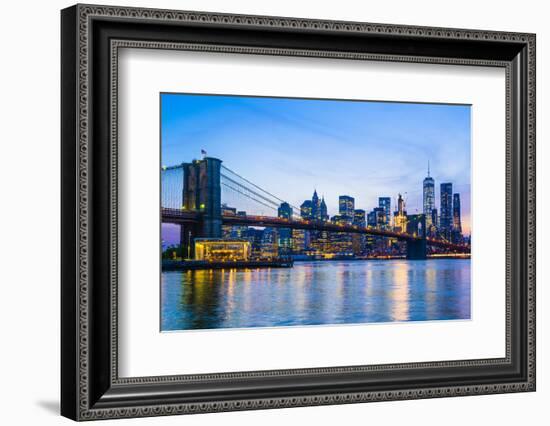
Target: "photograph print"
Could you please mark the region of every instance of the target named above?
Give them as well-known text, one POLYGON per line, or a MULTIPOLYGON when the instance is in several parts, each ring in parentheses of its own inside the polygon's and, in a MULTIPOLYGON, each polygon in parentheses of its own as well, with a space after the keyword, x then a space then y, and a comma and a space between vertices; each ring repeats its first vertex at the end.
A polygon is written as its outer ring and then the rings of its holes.
POLYGON ((418 321, 470 320, 471 312, 471 105, 443 104, 176 93, 160 93, 160 190, 161 230, 160 328, 162 332, 217 329, 255 329, 261 327, 327 326, 418 321))

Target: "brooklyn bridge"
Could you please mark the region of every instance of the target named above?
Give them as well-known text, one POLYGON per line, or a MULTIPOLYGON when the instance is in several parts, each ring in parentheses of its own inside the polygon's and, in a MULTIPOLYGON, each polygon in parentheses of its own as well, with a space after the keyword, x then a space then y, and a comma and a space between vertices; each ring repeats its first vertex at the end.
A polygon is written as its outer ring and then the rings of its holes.
POLYGON ((406 242, 406 259, 426 259, 429 246, 437 247, 446 252, 453 253, 470 253, 470 246, 463 244, 457 244, 441 239, 427 237, 425 216, 421 214, 411 216, 408 221, 413 221, 412 233, 400 232, 369 226, 336 223, 302 217, 299 208, 285 202, 284 198, 275 195, 223 165, 220 159, 206 157, 201 160, 161 168, 161 219, 163 223, 176 224, 180 226, 180 242, 186 253, 193 253, 193 241, 197 238, 222 238, 222 226, 239 226, 262 227, 324 231, 328 233, 362 234, 406 242), (230 197, 233 205, 243 211, 261 211, 263 214, 233 214, 221 208, 230 197), (290 217, 279 217, 276 212, 283 202, 292 208, 290 217), (244 206, 253 206, 252 210, 244 206))

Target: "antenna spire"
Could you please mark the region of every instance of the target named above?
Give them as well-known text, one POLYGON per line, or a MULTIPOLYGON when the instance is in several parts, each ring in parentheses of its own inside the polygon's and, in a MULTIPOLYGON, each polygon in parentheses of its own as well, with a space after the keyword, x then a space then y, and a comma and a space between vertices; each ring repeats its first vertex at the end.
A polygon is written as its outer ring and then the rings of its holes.
POLYGON ((430 176, 430 162, 428 159, 428 168, 427 172, 428 172, 427 174, 429 178, 430 176))

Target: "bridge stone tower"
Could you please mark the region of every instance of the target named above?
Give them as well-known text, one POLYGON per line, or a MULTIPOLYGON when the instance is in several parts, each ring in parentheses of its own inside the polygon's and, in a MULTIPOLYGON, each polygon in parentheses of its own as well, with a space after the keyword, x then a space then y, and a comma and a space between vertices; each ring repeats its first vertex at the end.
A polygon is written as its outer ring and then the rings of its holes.
POLYGON ((421 237, 421 239, 416 241, 407 241, 407 259, 412 260, 422 260, 427 258, 426 226, 426 217, 424 214, 408 215, 407 218, 407 233, 421 237))
POLYGON ((188 251, 193 256, 193 242, 195 237, 210 238, 221 238, 222 234, 221 191, 221 165, 222 161, 216 158, 206 157, 201 160, 194 160, 192 163, 183 163, 183 208, 188 211, 194 211, 198 212, 200 216, 199 224, 182 226, 181 233, 181 243, 188 251))

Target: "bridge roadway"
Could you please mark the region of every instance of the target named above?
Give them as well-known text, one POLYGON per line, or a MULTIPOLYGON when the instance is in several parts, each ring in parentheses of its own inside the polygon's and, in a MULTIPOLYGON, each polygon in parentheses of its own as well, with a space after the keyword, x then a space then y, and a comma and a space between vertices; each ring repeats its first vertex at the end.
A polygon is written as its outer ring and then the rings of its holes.
MULTIPOLYGON (((337 224, 315 220, 289 219, 277 217, 250 215, 243 216, 226 214, 221 216, 223 225, 242 226, 275 227, 282 228, 311 230, 346 233, 356 233, 390 238, 410 242, 418 242, 422 240, 420 236, 368 227, 361 227, 349 224, 350 225, 337 224)), ((201 213, 194 211, 188 211, 176 209, 162 208, 162 222, 178 224, 197 223, 201 221, 201 213)), ((469 246, 450 243, 446 241, 430 238, 426 238, 426 244, 429 245, 448 249, 453 251, 466 253, 471 251, 469 246)))

